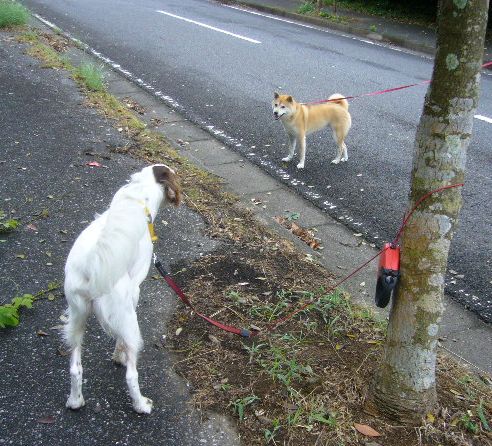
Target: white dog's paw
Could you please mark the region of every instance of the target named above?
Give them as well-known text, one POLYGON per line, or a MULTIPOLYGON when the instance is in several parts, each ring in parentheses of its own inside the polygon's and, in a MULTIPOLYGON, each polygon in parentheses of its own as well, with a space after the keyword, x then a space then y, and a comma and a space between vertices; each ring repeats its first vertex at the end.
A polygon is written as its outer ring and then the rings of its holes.
POLYGON ((297 169, 304 169, 304 162, 299 162, 297 165, 297 169))
POLYGON ((331 163, 334 164, 339 164, 340 160, 340 158, 336 158, 332 160, 331 163))
POLYGON ((82 395, 81 394, 78 398, 70 396, 67 400, 66 405, 66 407, 70 409, 75 410, 79 409, 85 405, 85 401, 82 395))
POLYGON ((290 162, 292 160, 293 156, 288 156, 281 159, 283 160, 281 161, 286 162, 290 162))
POLYGON ((142 398, 137 402, 133 404, 133 406, 134 410, 138 413, 145 414, 150 414, 152 410, 153 405, 153 401, 150 399, 142 396, 142 398))
POLYGON ((344 157, 340 160, 343 162, 347 162, 348 161, 348 157, 344 157))

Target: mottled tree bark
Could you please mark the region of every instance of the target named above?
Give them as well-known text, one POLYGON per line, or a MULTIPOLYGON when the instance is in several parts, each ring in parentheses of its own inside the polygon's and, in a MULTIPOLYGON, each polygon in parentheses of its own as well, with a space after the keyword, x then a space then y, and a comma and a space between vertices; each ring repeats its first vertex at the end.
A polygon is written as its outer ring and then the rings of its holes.
MULTIPOLYGON (((366 401, 366 411, 403 422, 418 422, 422 416, 434 409, 437 403, 435 377, 438 331, 443 311, 444 281, 449 249, 462 201, 460 188, 453 188, 432 196, 420 205, 406 228, 402 238, 401 283, 395 297, 391 311, 388 332, 382 361, 370 387, 366 401)), ((478 102, 480 77, 489 0, 441 0, 439 5, 437 50, 432 81, 426 96, 423 113, 417 130, 409 202, 409 210, 425 193, 443 186, 464 182, 466 155, 471 137, 473 118, 478 102)))

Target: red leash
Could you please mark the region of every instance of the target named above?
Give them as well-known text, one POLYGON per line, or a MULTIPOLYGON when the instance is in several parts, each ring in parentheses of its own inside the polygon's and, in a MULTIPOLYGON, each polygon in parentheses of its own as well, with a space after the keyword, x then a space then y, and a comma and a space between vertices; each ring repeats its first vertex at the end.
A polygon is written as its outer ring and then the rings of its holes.
POLYGON ((245 337, 251 337, 257 333, 246 329, 241 329, 231 326, 224 324, 204 315, 196 310, 196 309, 178 285, 174 281, 171 276, 164 268, 161 262, 160 262, 157 257, 154 253, 154 265, 164 279, 168 284, 174 291, 185 305, 192 309, 197 315, 208 322, 225 331, 231 332, 231 333, 245 337))
MULTIPOLYGON (((253 337, 259 334, 259 331, 253 330, 242 329, 227 325, 217 321, 197 311, 193 305, 178 285, 174 281, 169 274, 164 268, 154 252, 154 264, 157 269, 163 278, 179 297, 183 303, 193 310, 197 315, 208 322, 225 331, 244 337, 253 337)), ((404 228, 415 211, 420 205, 424 201, 434 194, 439 193, 447 189, 455 188, 464 186, 463 182, 458 184, 448 185, 429 192, 421 197, 405 217, 391 245, 396 245, 403 232, 404 228)), ((268 325, 265 328, 262 332, 270 332, 314 303, 318 299, 311 299, 292 312, 268 325)), ((390 246, 388 245, 372 257, 357 268, 347 276, 325 291, 325 294, 329 293, 337 288, 364 268, 371 262, 380 256, 390 246)), ((291 308, 296 304, 291 304, 289 308, 291 308)))
MULTIPOLYGON (((347 96, 343 98, 328 99, 311 102, 304 103, 302 104, 309 105, 313 105, 325 103, 330 102, 334 102, 339 101, 343 99, 349 100, 350 99, 354 99, 362 97, 373 96, 379 95, 400 90, 422 85, 428 84, 432 81, 427 80, 421 82, 402 86, 386 89, 368 93, 366 93, 354 96, 347 96)), ((482 65, 482 68, 486 68, 492 66, 492 62, 489 62, 482 65)))

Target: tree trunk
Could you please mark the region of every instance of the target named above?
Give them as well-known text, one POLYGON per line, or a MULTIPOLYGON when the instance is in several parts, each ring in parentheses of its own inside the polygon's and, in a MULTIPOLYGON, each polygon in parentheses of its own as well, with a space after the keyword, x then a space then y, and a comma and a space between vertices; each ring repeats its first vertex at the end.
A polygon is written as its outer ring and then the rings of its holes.
MULTIPOLYGON (((393 420, 412 423, 420 421, 421 417, 435 408, 437 401, 435 380, 436 356, 439 326, 443 312, 444 281, 449 249, 462 201, 460 188, 453 188, 432 196, 421 204, 411 218, 402 238, 401 283, 396 293, 390 315, 388 331, 382 362, 371 384, 366 401, 366 410, 371 413, 386 416, 393 420)), ((478 102, 480 77, 489 0, 441 0, 439 4, 437 50, 432 81, 426 96, 423 113, 417 130, 409 202, 409 209, 413 207, 417 200, 431 190, 447 185, 464 182, 466 154, 471 137, 473 118, 478 102)))
POLYGON ((319 16, 319 12, 320 13, 323 6, 323 0, 317 0, 316 5, 316 12, 319 16))

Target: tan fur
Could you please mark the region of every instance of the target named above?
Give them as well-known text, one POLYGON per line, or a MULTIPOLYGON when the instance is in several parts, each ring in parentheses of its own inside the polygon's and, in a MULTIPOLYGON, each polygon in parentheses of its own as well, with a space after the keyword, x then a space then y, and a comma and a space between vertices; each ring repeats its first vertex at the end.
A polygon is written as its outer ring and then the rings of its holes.
POLYGON ((297 166, 298 169, 304 168, 305 160, 305 139, 308 134, 319 130, 328 125, 332 127, 333 135, 338 147, 337 157, 331 161, 336 165, 341 161, 348 161, 347 148, 344 142, 351 125, 351 117, 348 111, 348 102, 342 95, 338 94, 331 95, 329 99, 335 99, 340 98, 340 100, 318 104, 308 105, 296 102, 291 96, 275 93, 272 106, 275 119, 280 119, 286 131, 289 138, 289 155, 282 160, 287 162, 291 161, 294 155, 297 142, 300 148, 300 161, 297 166))

